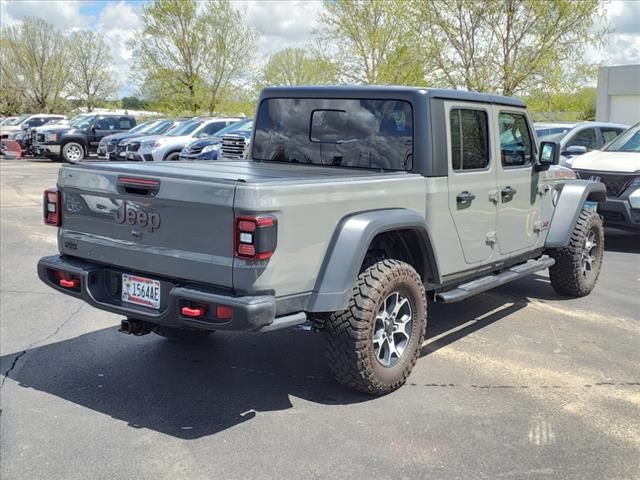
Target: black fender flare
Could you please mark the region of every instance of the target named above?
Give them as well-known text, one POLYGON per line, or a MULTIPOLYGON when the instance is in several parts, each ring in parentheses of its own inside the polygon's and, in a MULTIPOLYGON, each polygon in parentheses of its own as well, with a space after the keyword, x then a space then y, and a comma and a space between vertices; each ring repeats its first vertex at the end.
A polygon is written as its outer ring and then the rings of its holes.
POLYGON ((176 153, 180 154, 184 147, 182 148, 169 150, 169 151, 165 153, 165 154, 163 157, 163 161, 167 161, 166 160, 171 154, 176 153))
POLYGON ((551 220, 545 243, 545 248, 558 248, 566 246, 568 243, 584 204, 586 200, 601 202, 606 201, 607 198, 605 185, 599 182, 587 180, 572 180, 564 183, 558 195, 554 211, 551 220))
POLYGON ((335 230, 327 251, 306 311, 315 312, 329 312, 336 311, 346 308, 355 281, 358 276, 367 251, 372 241, 378 234, 398 230, 415 230, 421 236, 434 276, 438 276, 437 262, 433 254, 432 245, 424 217, 415 211, 406 209, 386 209, 363 212, 343 218, 335 230))

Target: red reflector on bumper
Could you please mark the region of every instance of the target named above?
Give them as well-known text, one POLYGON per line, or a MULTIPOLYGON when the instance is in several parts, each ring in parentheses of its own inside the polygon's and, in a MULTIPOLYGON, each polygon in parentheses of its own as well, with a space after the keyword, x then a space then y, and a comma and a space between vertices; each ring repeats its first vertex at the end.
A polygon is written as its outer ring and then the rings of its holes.
POLYGON ((65 288, 74 288, 78 287, 80 283, 79 280, 73 279, 68 279, 63 278, 59 279, 59 285, 65 288))
POLYGON ((253 257, 255 256, 256 252, 255 253, 255 248, 253 245, 240 243, 238 246, 238 254, 242 256, 253 257))
POLYGON ((224 320, 228 320, 232 318, 233 314, 233 308, 228 306, 222 305, 217 305, 216 308, 216 315, 217 319, 224 320))
POLYGON ((186 317, 188 317, 195 318, 203 316, 205 313, 205 309, 201 307, 195 308, 185 306, 181 308, 181 314, 186 317))

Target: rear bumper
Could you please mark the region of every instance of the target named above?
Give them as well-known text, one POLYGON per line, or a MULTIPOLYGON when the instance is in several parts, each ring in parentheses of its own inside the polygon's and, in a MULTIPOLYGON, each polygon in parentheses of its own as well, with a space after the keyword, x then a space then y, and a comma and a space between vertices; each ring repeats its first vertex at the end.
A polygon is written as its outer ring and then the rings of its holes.
POLYGON ((640 231, 640 209, 632 209, 628 198, 622 199, 613 199, 609 198, 606 202, 602 202, 598 204, 598 211, 603 217, 605 226, 629 230, 640 231))
POLYGON ((121 273, 133 273, 106 266, 92 263, 72 257, 56 255, 42 258, 38 263, 38 276, 47 285, 63 293, 80 298, 94 307, 134 319, 142 320, 158 325, 192 327, 208 330, 252 331, 267 330, 280 319, 275 318, 276 305, 275 296, 235 296, 229 292, 217 291, 212 288, 192 285, 185 285, 171 279, 153 278, 161 282, 161 301, 159 310, 127 303, 121 300, 121 273), (195 305, 206 305, 206 314, 198 320, 181 315, 181 307, 195 305), (65 288, 59 285, 56 272, 62 272, 80 279, 80 285, 76 288, 65 288), (233 313, 231 320, 217 320, 215 314, 217 304, 232 307, 233 313))

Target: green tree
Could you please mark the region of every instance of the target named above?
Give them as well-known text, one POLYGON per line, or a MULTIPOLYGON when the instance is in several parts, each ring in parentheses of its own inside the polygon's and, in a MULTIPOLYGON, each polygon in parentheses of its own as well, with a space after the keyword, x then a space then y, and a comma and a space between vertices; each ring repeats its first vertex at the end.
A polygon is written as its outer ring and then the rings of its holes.
POLYGON ((299 48, 286 48, 271 55, 264 69, 262 76, 262 82, 267 86, 284 86, 329 84, 337 82, 337 74, 335 65, 318 56, 309 54, 305 49, 299 48))
POLYGON ((209 114, 213 114, 223 94, 233 82, 242 83, 248 78, 254 59, 257 41, 257 32, 249 26, 244 13, 234 8, 229 0, 209 0, 204 4, 203 21, 205 28, 207 51, 204 76, 208 92, 208 101, 207 106, 209 114))
POLYGON ((316 37, 326 58, 332 58, 340 77, 343 81, 367 84, 424 84, 425 63, 418 53, 417 35, 414 29, 409 27, 412 21, 411 3, 407 1, 385 0, 326 0, 324 4, 325 10, 320 19, 322 25, 316 32, 316 37))
POLYGON ((262 73, 262 83, 267 86, 272 85, 282 85, 286 86, 297 85, 320 85, 332 83, 336 83, 337 79, 336 66, 319 56, 311 54, 306 50, 302 48, 286 48, 271 55, 262 73))
POLYGON ((88 111, 92 111, 99 104, 117 91, 118 83, 115 75, 112 69, 113 61, 110 50, 103 37, 90 30, 80 30, 72 34, 69 39, 68 48, 71 64, 75 73, 71 78, 70 82, 74 95, 83 100, 88 111))
POLYGON ((595 87, 583 87, 574 91, 566 92, 559 92, 537 91, 533 92, 525 98, 528 107, 533 117, 537 121, 568 121, 595 120, 595 115, 597 91, 595 87))
POLYGON ((68 40, 51 25, 41 19, 25 18, 22 24, 3 28, 1 34, 2 55, 0 66, 0 88, 3 92, 2 97, 16 95, 24 99, 22 107, 28 110, 50 112, 60 104, 73 74, 69 61, 68 40))
POLYGON ((222 91, 232 82, 246 74, 251 63, 257 35, 246 23, 244 14, 234 9, 229 0, 159 0, 144 7, 142 14, 142 27, 132 42, 134 63, 134 75, 141 87, 142 93, 153 104, 167 111, 189 111, 195 113, 204 109, 213 111, 222 91))
POLYGON ((411 4, 415 11, 413 18, 417 19, 416 30, 424 33, 422 40, 430 57, 424 61, 435 62, 436 68, 428 77, 432 83, 450 87, 515 95, 542 88, 557 90, 575 87, 576 74, 580 69, 585 47, 602 43, 607 28, 599 27, 596 21, 602 12, 599 0, 487 0, 432 0, 411 4))
POLYGON ((160 0, 144 6, 141 17, 141 29, 132 40, 134 73, 141 81, 142 87, 151 99, 159 95, 171 97, 177 103, 195 112, 199 109, 202 98, 200 90, 207 48, 203 34, 204 26, 202 19, 198 12, 198 2, 194 0, 160 0))
POLYGON ((140 110, 145 108, 144 101, 134 96, 129 96, 121 98, 121 105, 123 109, 140 110))

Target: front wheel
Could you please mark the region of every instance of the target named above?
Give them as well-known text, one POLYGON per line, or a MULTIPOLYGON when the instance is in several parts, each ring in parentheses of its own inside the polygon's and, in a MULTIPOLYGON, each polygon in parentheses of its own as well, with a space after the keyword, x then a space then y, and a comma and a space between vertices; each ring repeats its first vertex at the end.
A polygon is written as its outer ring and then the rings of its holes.
POLYGON ((348 387, 371 394, 380 395, 392 392, 404 384, 416 362, 425 336, 427 317, 426 295, 420 276, 409 264, 395 260, 381 260, 369 267, 359 275, 346 310, 332 313, 325 324, 327 337, 326 356, 329 367, 337 381, 348 387))
POLYGON ((179 161, 180 159, 179 157, 180 153, 178 152, 172 152, 165 157, 165 161, 179 161))
POLYGON ((74 142, 69 142, 64 145, 62 149, 62 156, 64 161, 68 163, 77 163, 83 160, 85 156, 84 148, 81 144, 74 142))
POLYGON ((559 294, 580 297, 588 295, 594 288, 601 270, 604 250, 604 232, 601 218, 595 211, 583 209, 574 228, 568 245, 549 252, 556 262, 549 270, 551 285, 559 294))

